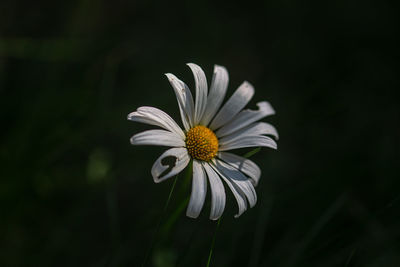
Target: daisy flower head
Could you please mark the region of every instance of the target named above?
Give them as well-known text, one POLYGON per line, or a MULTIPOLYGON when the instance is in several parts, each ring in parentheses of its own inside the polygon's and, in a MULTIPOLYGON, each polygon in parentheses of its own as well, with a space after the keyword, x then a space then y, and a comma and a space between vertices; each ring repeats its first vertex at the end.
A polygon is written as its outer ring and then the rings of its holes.
POLYGON ((151 171, 154 181, 159 183, 181 172, 192 159, 193 163, 192 189, 186 213, 188 217, 197 218, 201 212, 206 196, 207 184, 210 183, 211 199, 211 206, 210 219, 215 220, 219 219, 225 208, 226 196, 223 181, 232 192, 238 204, 238 212, 234 217, 238 217, 249 207, 256 205, 257 197, 255 189, 261 174, 260 169, 252 160, 227 152, 236 149, 250 147, 268 147, 276 149, 277 145, 273 138, 278 139, 278 133, 272 125, 258 120, 275 113, 271 105, 265 101, 257 103, 258 110, 243 109, 254 95, 254 87, 246 81, 242 83, 229 99, 222 105, 227 89, 229 80, 227 71, 224 67, 215 65, 209 91, 205 73, 197 64, 189 63, 188 65, 193 73, 195 82, 195 101, 188 86, 174 75, 170 73, 165 74, 174 90, 177 100, 183 125, 183 129, 167 114, 161 110, 153 107, 142 106, 127 116, 129 120, 157 126, 164 129, 148 130, 134 135, 130 140, 132 145, 153 145, 171 147, 167 150, 155 161, 151 171), (175 158, 175 165, 171 167, 162 163, 163 159, 171 156, 175 158))

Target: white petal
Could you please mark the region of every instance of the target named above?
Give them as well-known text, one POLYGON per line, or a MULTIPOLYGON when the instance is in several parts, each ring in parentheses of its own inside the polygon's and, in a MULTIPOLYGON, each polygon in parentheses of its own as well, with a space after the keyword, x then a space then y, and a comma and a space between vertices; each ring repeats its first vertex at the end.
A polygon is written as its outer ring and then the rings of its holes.
POLYGON ((207 126, 218 110, 221 105, 223 100, 225 96, 228 85, 229 78, 227 70, 223 66, 214 65, 214 72, 212 80, 209 94, 207 100, 207 106, 205 111, 201 120, 201 124, 207 126))
POLYGON ((236 114, 240 112, 250 100, 254 94, 254 90, 253 86, 249 83, 245 81, 241 85, 224 105, 217 114, 213 120, 210 125, 210 129, 214 130, 224 125, 229 122, 233 118, 234 118, 236 114))
POLYGON ((219 146, 219 151, 226 151, 240 148, 251 147, 261 147, 259 146, 265 147, 269 147, 275 149, 277 149, 277 145, 275 141, 272 138, 264 136, 246 136, 241 139, 238 139, 228 143, 219 146))
POLYGON ((257 196, 253 185, 250 179, 247 177, 242 173, 230 165, 220 160, 216 159, 214 161, 216 169, 217 169, 224 174, 224 176, 237 186, 245 195, 249 203, 250 207, 252 207, 256 204, 257 200, 257 196))
POLYGON ((208 87, 207 84, 206 76, 203 70, 197 65, 192 63, 190 63, 186 64, 190 67, 193 73, 195 81, 196 95, 195 106, 194 121, 194 125, 198 125, 203 115, 206 108, 207 102, 208 87))
POLYGON ((226 183, 232 192, 237 202, 238 206, 238 212, 235 216, 235 218, 239 217, 243 212, 247 210, 247 205, 246 198, 243 192, 229 179, 220 171, 215 166, 211 165, 220 176, 226 183))
POLYGON ((231 134, 220 139, 219 142, 220 145, 224 145, 238 139, 241 139, 247 136, 253 136, 266 135, 271 135, 275 137, 276 138, 278 138, 278 134, 275 128, 270 124, 263 122, 257 122, 259 123, 254 123, 235 132, 231 134))
POLYGON ((237 169, 251 178, 254 186, 257 186, 259 179, 261 175, 261 171, 259 167, 252 161, 251 160, 231 153, 225 152, 219 152, 218 154, 218 158, 222 160, 237 169))
POLYGON ((200 162, 193 160, 193 171, 192 186, 192 190, 189 203, 187 208, 186 215, 192 218, 197 218, 201 211, 205 200, 207 189, 207 177, 204 169, 200 162))
POLYGON ((223 212, 224 211, 226 199, 225 190, 221 180, 216 172, 211 168, 210 164, 206 162, 202 162, 202 164, 206 172, 209 179, 211 190, 211 207, 210 218, 211 220, 215 220, 219 219, 223 212))
POLYGON ((251 180, 244 176, 241 172, 229 165, 219 160, 213 160, 215 165, 211 165, 216 171, 225 181, 228 185, 233 193, 237 201, 239 210, 237 215, 235 215, 236 218, 240 216, 247 208, 246 197, 251 208, 256 204, 257 200, 257 196, 251 180))
POLYGON ((171 148, 163 153, 155 162, 152 167, 151 171, 154 181, 154 182, 158 183, 179 173, 186 167, 190 160, 190 158, 187 152, 186 148, 171 148), (162 160, 168 157, 175 157, 176 159, 175 164, 169 172, 165 175, 161 176, 170 166, 162 164, 162 160))
POLYGON ((175 92, 178 103, 180 110, 182 121, 186 130, 189 130, 192 126, 193 128, 194 106, 193 99, 190 91, 186 84, 182 81, 178 79, 175 75, 168 73, 164 75, 166 75, 175 92))
POLYGON ((149 130, 137 134, 131 137, 130 141, 132 145, 157 145, 162 146, 181 147, 185 146, 185 143, 183 139, 178 134, 164 130, 149 130))
POLYGON ((275 112, 271 105, 267 101, 257 103, 259 110, 253 110, 247 109, 242 111, 231 121, 219 129, 216 133, 217 137, 222 137, 234 132, 246 126, 267 116, 275 114, 275 112))
POLYGON ((143 106, 145 107, 139 107, 137 111, 133 112, 128 115, 128 120, 154 125, 161 127, 172 132, 174 132, 181 136, 184 140, 185 135, 181 128, 177 124, 170 116, 161 110, 153 107, 149 107, 143 106))

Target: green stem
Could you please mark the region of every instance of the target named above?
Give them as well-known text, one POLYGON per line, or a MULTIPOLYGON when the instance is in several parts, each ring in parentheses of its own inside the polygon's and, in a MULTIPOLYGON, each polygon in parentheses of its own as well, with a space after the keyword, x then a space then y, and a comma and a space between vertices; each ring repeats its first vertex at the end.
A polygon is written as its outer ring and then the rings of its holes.
POLYGON ((165 223, 162 228, 161 232, 165 235, 168 233, 179 218, 182 213, 186 207, 189 201, 189 197, 188 197, 182 201, 178 206, 176 210, 171 214, 169 218, 165 223))
POLYGON ((242 156, 245 158, 249 158, 257 153, 261 150, 261 147, 258 147, 250 151, 244 155, 242 156))
POLYGON ((212 255, 215 242, 216 238, 217 231, 219 227, 222 217, 220 217, 217 223, 216 229, 215 229, 211 245, 210 249, 207 263, 206 267, 209 267, 211 260, 212 255))
POLYGON ((178 179, 178 174, 175 178, 168 196, 168 198, 164 206, 162 213, 158 222, 154 233, 153 236, 150 247, 149 248, 146 253, 142 266, 143 267, 145 266, 148 258, 150 254, 153 249, 156 238, 158 234, 161 222, 165 216, 166 212, 172 196, 176 183, 178 179))

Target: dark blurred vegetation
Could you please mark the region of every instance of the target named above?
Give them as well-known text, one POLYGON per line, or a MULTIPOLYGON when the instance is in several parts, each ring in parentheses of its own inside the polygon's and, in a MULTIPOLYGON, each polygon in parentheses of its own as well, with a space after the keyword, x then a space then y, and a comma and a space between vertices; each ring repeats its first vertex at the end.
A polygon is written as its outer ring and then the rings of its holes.
MULTIPOLYGON (((252 158, 264 171, 257 190, 259 198, 257 206, 235 220, 236 204, 231 194, 218 232, 211 266, 400 266, 399 95, 399 6, 386 1, 274 1, 254 2, 180 1, 31 1, 17 0, 0 2, 0 108, 1 112, 0 151, 1 170, 0 266, 141 266, 173 181, 154 184, 149 170, 164 148, 152 147, 131 147, 129 137, 147 127, 126 120, 126 115, 140 106, 149 105, 163 109, 180 122, 174 94, 163 73, 170 72, 185 80, 193 89, 193 78, 184 63, 194 62, 202 66, 210 80, 214 63, 226 66, 230 74, 229 95, 244 80, 250 81, 257 90, 250 106, 261 100, 270 100, 278 114, 267 120, 276 124, 281 136, 278 151, 263 149, 252 158)), ((205 266, 216 223, 208 220, 210 195, 200 218, 194 220, 178 215, 175 226, 162 221, 156 244, 147 262, 156 266, 205 266)), ((183 182, 179 179, 167 214, 172 214, 189 190, 181 189, 183 182)))

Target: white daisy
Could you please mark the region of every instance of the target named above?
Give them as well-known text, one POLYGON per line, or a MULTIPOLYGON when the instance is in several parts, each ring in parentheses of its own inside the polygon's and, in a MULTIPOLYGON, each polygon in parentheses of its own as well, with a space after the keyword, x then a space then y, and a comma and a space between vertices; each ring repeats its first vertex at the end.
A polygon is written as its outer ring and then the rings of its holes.
POLYGON ((135 135, 130 140, 132 145, 155 145, 172 147, 163 153, 155 162, 151 171, 154 180, 157 184, 179 173, 193 160, 193 168, 192 191, 186 213, 188 217, 197 218, 201 211, 205 200, 207 189, 207 177, 210 184, 211 194, 211 206, 210 219, 217 220, 224 211, 226 198, 223 180, 232 192, 237 201, 239 210, 235 217, 240 216, 247 208, 248 204, 251 208, 256 204, 257 196, 254 188, 258 183, 261 173, 259 168, 253 161, 226 151, 248 147, 268 147, 276 149, 278 144, 266 134, 278 139, 278 134, 275 128, 270 124, 256 121, 275 113, 270 104, 265 101, 257 103, 258 110, 243 109, 255 93, 252 85, 245 81, 239 87, 225 104, 219 109, 225 96, 228 85, 228 73, 224 67, 215 65, 210 90, 209 92, 206 77, 202 69, 196 64, 188 63, 194 75, 196 96, 194 104, 191 92, 185 83, 172 74, 168 73, 166 75, 175 92, 184 129, 179 126, 168 114, 154 107, 141 107, 127 116, 130 120, 158 126, 164 129, 148 130, 135 135), (162 159, 170 156, 176 157, 176 163, 166 175, 165 171, 171 167, 162 164, 162 159))

